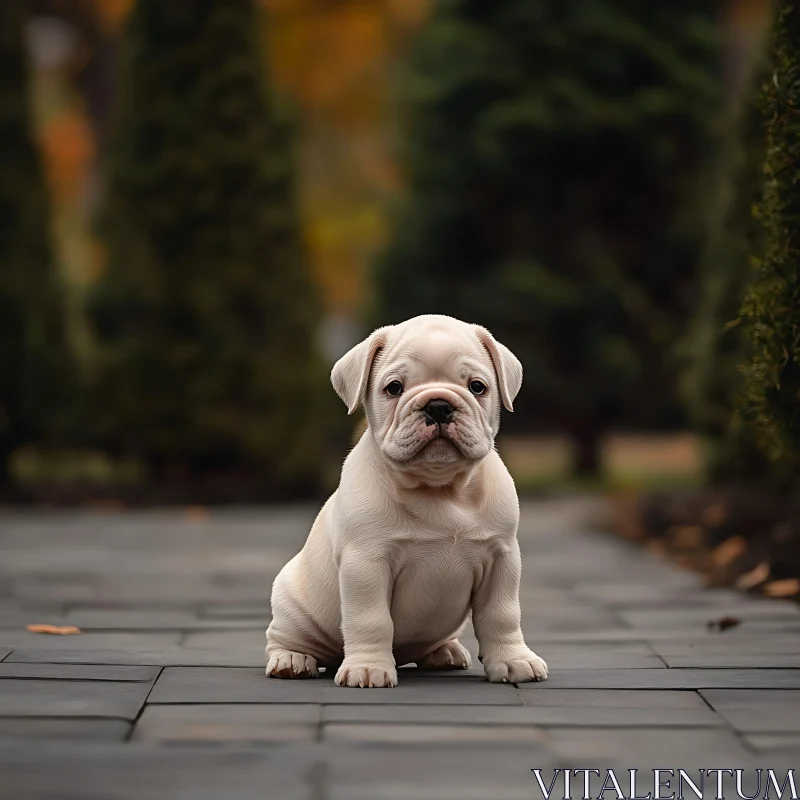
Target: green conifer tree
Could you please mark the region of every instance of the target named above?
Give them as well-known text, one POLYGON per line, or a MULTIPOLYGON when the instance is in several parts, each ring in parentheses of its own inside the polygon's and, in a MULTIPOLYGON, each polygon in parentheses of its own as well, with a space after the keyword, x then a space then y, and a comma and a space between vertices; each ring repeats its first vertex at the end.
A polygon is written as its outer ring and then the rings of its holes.
POLYGON ((109 254, 108 271, 95 289, 90 305, 99 351, 95 395, 98 437, 105 445, 145 460, 155 477, 176 473, 194 475, 241 470, 261 476, 264 491, 280 496, 312 486, 318 475, 324 404, 330 393, 313 344, 320 309, 303 258, 293 186, 292 132, 265 80, 267 66, 260 47, 254 0, 199 0, 189 3, 137 0, 121 46, 118 105, 112 127, 107 168, 107 206, 104 222, 109 254))
POLYGON ((377 322, 390 322, 422 312, 447 313, 486 325, 521 357, 528 379, 511 427, 534 423, 567 431, 576 442, 575 471, 591 474, 599 470, 599 437, 612 425, 666 425, 681 420, 675 397, 676 363, 672 352, 692 306, 694 277, 701 246, 695 180, 708 151, 720 85, 713 2, 633 4, 615 0, 578 0, 567 2, 441 0, 413 55, 404 113, 409 145, 406 155, 407 199, 397 211, 393 241, 377 266, 377 322))
POLYGON ((775 463, 780 473, 797 475, 800 471, 800 10, 791 1, 777 3, 770 50, 771 74, 765 82, 761 100, 766 132, 763 197, 756 210, 762 229, 762 247, 753 261, 753 279, 742 308, 741 323, 747 346, 743 367, 744 381, 739 422, 752 427, 764 451, 775 463))

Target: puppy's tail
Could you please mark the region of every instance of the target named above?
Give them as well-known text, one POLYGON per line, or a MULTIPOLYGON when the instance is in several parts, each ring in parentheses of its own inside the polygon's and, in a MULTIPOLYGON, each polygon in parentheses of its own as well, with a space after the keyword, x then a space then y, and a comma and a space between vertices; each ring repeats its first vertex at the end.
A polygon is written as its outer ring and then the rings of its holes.
POLYGON ((358 443, 366 431, 367 431, 368 425, 366 418, 364 416, 358 423, 355 427, 352 437, 351 445, 354 446, 358 443))

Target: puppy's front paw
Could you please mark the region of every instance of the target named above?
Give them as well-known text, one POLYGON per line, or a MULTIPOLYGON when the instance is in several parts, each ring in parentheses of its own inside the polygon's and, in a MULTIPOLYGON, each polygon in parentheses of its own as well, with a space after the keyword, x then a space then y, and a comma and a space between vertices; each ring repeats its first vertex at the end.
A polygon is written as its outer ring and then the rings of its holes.
POLYGON ((545 680, 549 674, 546 662, 528 648, 524 648, 499 654, 491 658, 487 657, 483 659, 484 668, 489 682, 499 682, 516 683, 545 680))
POLYGON ((370 662, 366 660, 345 660, 341 665, 335 677, 335 683, 340 686, 368 688, 395 687, 398 681, 396 667, 390 662, 370 662))
POLYGON ((275 649, 268 656, 266 670, 266 676, 286 679, 319 677, 317 660, 311 656, 287 650, 275 649))

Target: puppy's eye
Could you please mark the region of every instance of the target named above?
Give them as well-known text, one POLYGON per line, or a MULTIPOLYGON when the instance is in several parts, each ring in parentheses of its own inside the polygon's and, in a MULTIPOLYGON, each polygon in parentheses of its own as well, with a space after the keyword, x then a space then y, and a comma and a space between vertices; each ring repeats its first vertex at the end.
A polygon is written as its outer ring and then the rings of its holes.
POLYGON ((472 393, 477 396, 484 394, 487 388, 483 382, 479 380, 472 380, 469 384, 469 388, 472 393))
POLYGON ((402 395, 403 391, 403 384, 398 381, 391 381, 386 387, 386 392, 390 395, 396 397, 402 395))

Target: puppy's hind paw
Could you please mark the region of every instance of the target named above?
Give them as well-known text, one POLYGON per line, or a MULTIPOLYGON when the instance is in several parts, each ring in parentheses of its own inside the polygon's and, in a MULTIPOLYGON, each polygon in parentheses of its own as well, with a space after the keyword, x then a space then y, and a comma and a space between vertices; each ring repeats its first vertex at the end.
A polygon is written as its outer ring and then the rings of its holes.
POLYGON ((392 664, 372 663, 359 664, 349 663, 345 660, 340 667, 335 677, 335 683, 339 686, 366 688, 390 688, 396 686, 398 681, 396 668, 392 664))
POLYGON ((498 682, 517 683, 546 680, 548 676, 548 668, 546 662, 533 652, 526 648, 521 651, 514 651, 495 658, 485 658, 483 664, 489 682, 498 682))
POLYGON ((308 655, 286 650, 273 650, 268 656, 266 670, 266 676, 287 679, 310 678, 320 677, 316 659, 308 655))
POLYGON ((446 642, 418 662, 418 668, 428 670, 449 670, 468 669, 472 664, 470 653, 456 638, 446 642))

